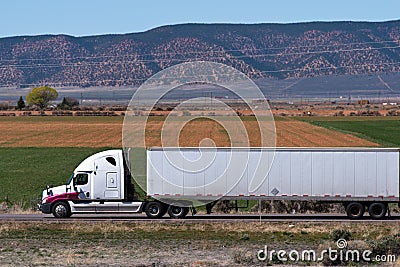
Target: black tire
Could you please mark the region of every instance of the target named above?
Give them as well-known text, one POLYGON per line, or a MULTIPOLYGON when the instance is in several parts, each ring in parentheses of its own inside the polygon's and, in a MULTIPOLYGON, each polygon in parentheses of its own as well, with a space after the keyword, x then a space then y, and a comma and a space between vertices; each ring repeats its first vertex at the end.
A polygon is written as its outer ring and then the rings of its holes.
POLYGON ((154 201, 148 203, 145 208, 145 212, 148 218, 153 218, 151 219, 160 218, 165 215, 166 211, 164 205, 159 202, 154 201))
POLYGON ((363 204, 358 202, 350 202, 346 207, 346 213, 349 219, 358 219, 362 218, 365 211, 365 208, 363 204))
POLYGON ((68 203, 64 202, 57 202, 53 205, 52 209, 52 213, 54 217, 59 218, 67 218, 71 216, 71 210, 68 203))
POLYGON ((176 206, 170 205, 168 209, 168 214, 171 218, 176 219, 181 219, 185 218, 189 211, 189 208, 187 207, 176 206))
POLYGON ((371 218, 376 219, 381 219, 386 216, 387 210, 387 205, 384 203, 377 202, 369 205, 368 210, 369 213, 371 218))

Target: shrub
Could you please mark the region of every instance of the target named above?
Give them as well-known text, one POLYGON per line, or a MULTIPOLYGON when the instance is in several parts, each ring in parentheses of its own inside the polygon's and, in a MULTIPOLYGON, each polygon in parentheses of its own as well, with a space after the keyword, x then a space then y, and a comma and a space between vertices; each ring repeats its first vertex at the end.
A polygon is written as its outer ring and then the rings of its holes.
POLYGON ((351 232, 349 230, 343 229, 334 229, 330 234, 330 236, 331 240, 336 241, 340 239, 351 240, 351 232))
POLYGON ((253 264, 254 262, 254 257, 253 253, 249 251, 239 250, 234 253, 233 258, 234 262, 238 264, 253 264))
POLYGON ((373 241, 369 242, 375 255, 394 254, 399 255, 400 253, 400 237, 398 233, 397 235, 391 236, 386 236, 380 239, 373 241))
MULTIPOLYGON (((342 205, 333 204, 327 203, 322 203, 314 201, 298 201, 280 200, 276 200, 272 201, 268 200, 269 201, 261 201, 261 211, 267 213, 293 213, 293 211, 296 213, 318 213, 339 212, 344 211, 342 205)), ((250 210, 254 212, 258 212, 259 208, 257 202, 250 210)))

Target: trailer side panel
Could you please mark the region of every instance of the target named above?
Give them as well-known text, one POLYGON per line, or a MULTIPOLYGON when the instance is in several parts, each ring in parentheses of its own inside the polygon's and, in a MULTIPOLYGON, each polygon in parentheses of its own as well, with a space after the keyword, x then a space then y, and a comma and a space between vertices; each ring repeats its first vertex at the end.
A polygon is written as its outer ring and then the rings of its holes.
POLYGON ((165 150, 159 149, 150 149, 147 153, 147 165, 148 169, 147 186, 149 196, 156 196, 205 198, 218 196, 247 198, 257 197, 272 198, 282 197, 296 199, 300 197, 317 199, 354 198, 389 198, 399 198, 399 151, 395 149, 343 149, 321 148, 315 149, 301 148, 257 149, 226 148, 210 149, 184 148, 177 149, 170 148, 165 150), (272 159, 272 164, 263 164, 272 159))

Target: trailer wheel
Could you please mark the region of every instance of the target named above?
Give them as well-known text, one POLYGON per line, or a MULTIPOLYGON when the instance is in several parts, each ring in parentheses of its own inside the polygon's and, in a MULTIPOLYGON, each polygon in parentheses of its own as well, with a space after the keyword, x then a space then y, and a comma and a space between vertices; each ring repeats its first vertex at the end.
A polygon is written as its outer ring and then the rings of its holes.
POLYGON ((373 204, 369 205, 368 210, 371 217, 371 218, 376 219, 381 219, 386 215, 387 211, 387 205, 383 203, 377 202, 375 203, 371 203, 373 204))
POLYGON ((347 216, 351 219, 358 219, 362 218, 365 211, 365 209, 364 205, 358 202, 351 202, 346 206, 346 210, 347 216))
POLYGON ((160 218, 165 215, 166 210, 165 209, 164 205, 162 203, 153 201, 148 203, 145 208, 145 212, 148 218, 160 218))
POLYGON ((57 202, 53 205, 52 209, 52 213, 54 217, 59 218, 67 218, 71 216, 71 211, 69 206, 70 205, 64 202, 57 202))
POLYGON ((183 207, 170 205, 168 209, 168 215, 172 218, 177 219, 181 219, 185 218, 189 211, 189 208, 187 207, 183 207))

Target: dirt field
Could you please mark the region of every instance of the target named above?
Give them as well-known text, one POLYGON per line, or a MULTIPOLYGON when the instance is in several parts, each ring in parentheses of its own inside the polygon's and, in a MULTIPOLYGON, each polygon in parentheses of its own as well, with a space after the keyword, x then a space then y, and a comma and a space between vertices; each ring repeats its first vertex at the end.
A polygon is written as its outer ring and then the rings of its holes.
POLYGON ((257 259, 257 252, 267 245, 270 250, 301 251, 307 249, 314 249, 320 258, 322 249, 338 249, 332 233, 338 230, 348 234, 348 248, 363 251, 368 250, 372 251, 371 259, 376 255, 394 255, 393 262, 373 262, 370 266, 399 266, 398 254, 393 250, 397 249, 399 226, 395 224, 341 223, 322 224, 318 223, 275 223, 271 222, 193 223, 178 222, 164 223, 138 223, 134 222, 124 223, 84 223, 74 222, 70 223, 0 223, 0 266, 132 266, 143 267, 166 266, 266 266, 279 264, 301 266, 314 265, 357 266, 366 266, 368 262, 351 260, 334 262, 325 260, 280 262, 273 258, 269 263, 257 259))
MULTIPOLYGON (((122 117, 1 117, 0 122, 0 147, 122 147, 122 117)), ((277 135, 277 146, 284 147, 314 147, 378 146, 378 144, 347 134, 337 132, 292 119, 281 118, 275 121, 277 135)), ((197 146, 203 138, 210 138, 214 140, 217 146, 229 146, 229 138, 223 128, 215 122, 204 120, 187 124, 183 129, 179 137, 180 146, 197 146)), ((160 117, 155 117, 147 124, 146 146, 161 146, 160 136, 163 123, 160 117)), ((259 146, 260 140, 255 121, 251 119, 246 119, 244 124, 248 131, 251 146, 259 146)))
POLYGON ((378 144, 356 137, 350 134, 346 134, 311 125, 304 122, 291 120, 287 121, 280 121, 276 122, 277 134, 277 146, 310 147, 344 147, 379 146, 378 144))

